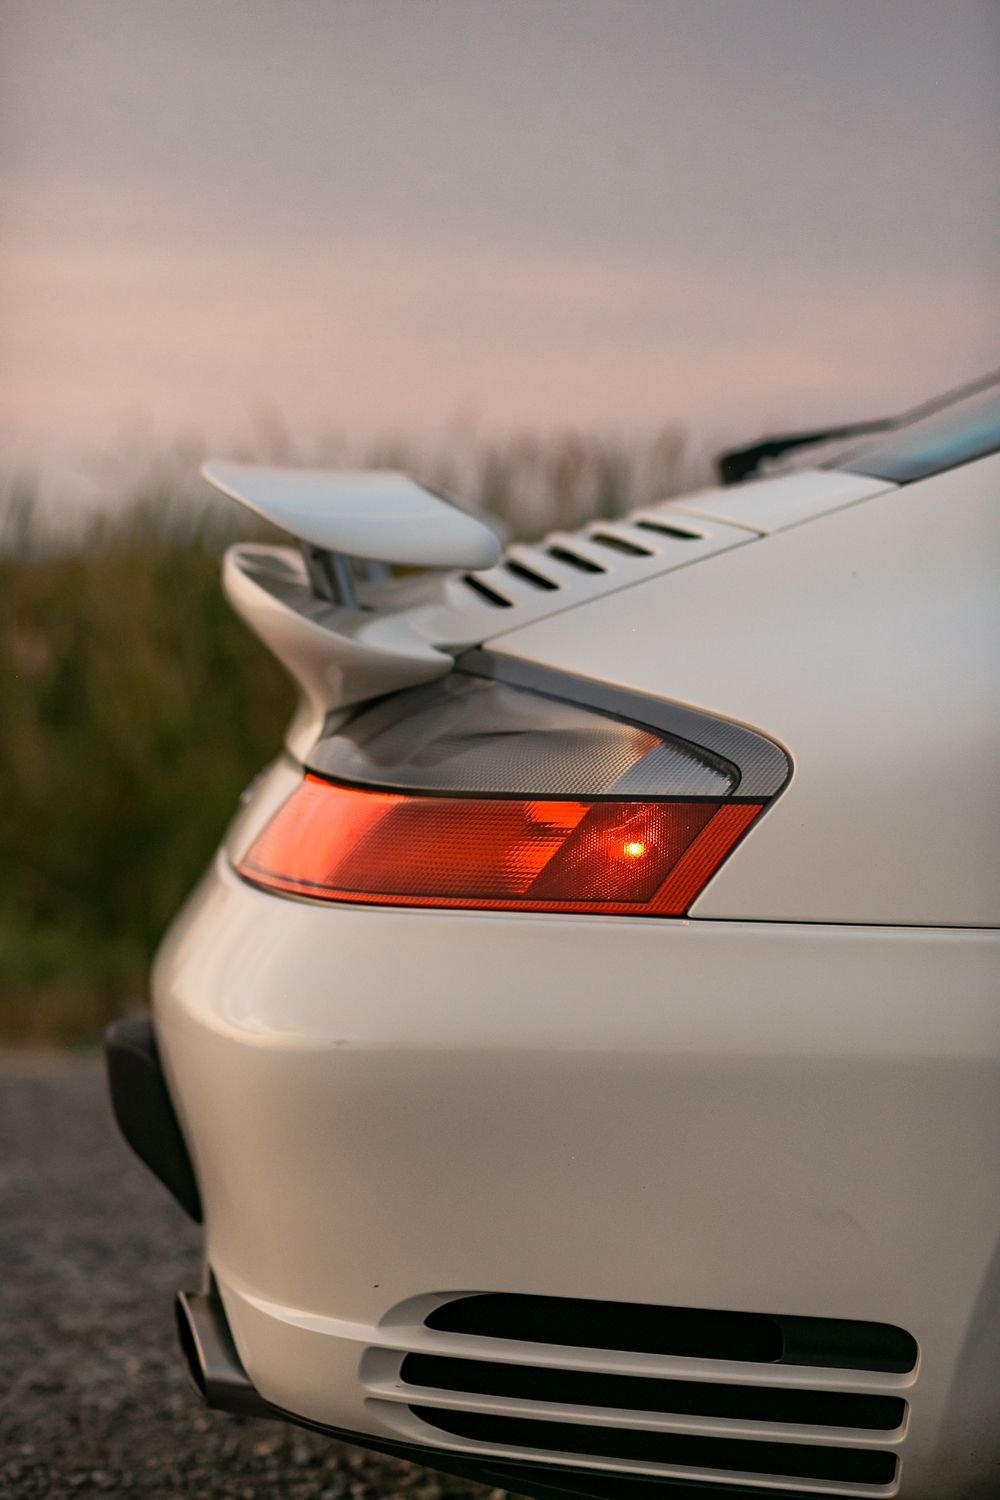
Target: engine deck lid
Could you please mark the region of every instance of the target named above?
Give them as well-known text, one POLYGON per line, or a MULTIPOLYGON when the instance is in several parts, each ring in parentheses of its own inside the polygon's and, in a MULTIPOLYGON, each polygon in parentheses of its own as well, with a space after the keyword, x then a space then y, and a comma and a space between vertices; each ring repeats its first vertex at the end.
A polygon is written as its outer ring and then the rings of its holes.
POLYGON ((885 479, 830 469, 811 469, 778 475, 745 484, 708 489, 686 498, 682 503, 685 513, 748 528, 762 536, 792 527, 871 498, 895 487, 885 479))
POLYGON ((1000 925, 1000 832, 994 774, 1000 755, 1000 720, 994 688, 997 615, 996 558, 1000 556, 999 453, 905 486, 891 486, 870 505, 845 505, 812 524, 785 526, 778 533, 661 580, 649 580, 576 613, 557 615, 491 641, 490 650, 508 659, 688 706, 757 729, 785 747, 794 763, 793 776, 776 805, 707 887, 691 915, 725 919, 968 926, 1000 925))

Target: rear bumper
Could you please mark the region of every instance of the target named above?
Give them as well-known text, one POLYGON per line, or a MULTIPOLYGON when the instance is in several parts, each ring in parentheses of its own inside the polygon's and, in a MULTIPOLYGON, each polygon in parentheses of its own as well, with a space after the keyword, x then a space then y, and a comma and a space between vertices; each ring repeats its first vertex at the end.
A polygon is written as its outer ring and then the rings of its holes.
MULTIPOLYGON (((314 1425, 484 1465, 551 1463, 583 1473, 707 1485, 706 1493, 896 1495, 931 1500, 994 1495, 1000 1458, 995 1412, 1000 1360, 1000 1258, 995 1189, 1000 1172, 1000 1030, 995 999, 996 937, 971 932, 586 919, 333 907, 272 897, 243 885, 220 859, 164 947, 154 979, 158 1037, 204 1202, 208 1253, 242 1365, 265 1402, 314 1425), (502 1398, 414 1392, 401 1377, 403 1358, 413 1352, 667 1379, 903 1396, 908 1415, 893 1433, 614 1413, 618 1426, 754 1441, 887 1451, 900 1457, 899 1479, 877 1483, 794 1479, 688 1463, 608 1460, 440 1430, 426 1413, 514 1414, 502 1398), (921 1351, 913 1372, 832 1369, 564 1348, 435 1332, 423 1320, 432 1307, 464 1293, 495 1292, 888 1323, 912 1333, 921 1351)), ((608 1413, 560 1408, 559 1417, 581 1429, 605 1422, 608 1413)))
MULTIPOLYGON (((710 1486, 638 1476, 628 1479, 595 1471, 517 1463, 503 1464, 494 1460, 364 1435, 314 1423, 272 1405, 255 1390, 238 1356, 215 1280, 210 1278, 207 1292, 178 1295, 177 1306, 181 1347, 193 1384, 208 1406, 238 1415, 281 1420, 323 1432, 330 1437, 378 1451, 480 1483, 498 1486, 514 1494, 548 1500, 571 1496, 587 1497, 591 1500, 652 1500, 653 1494, 668 1491, 673 1500, 703 1500, 714 1495, 717 1500, 751 1500, 760 1492, 740 1486, 710 1486)), ((805 1494, 782 1490, 780 1500, 810 1500, 805 1494)))

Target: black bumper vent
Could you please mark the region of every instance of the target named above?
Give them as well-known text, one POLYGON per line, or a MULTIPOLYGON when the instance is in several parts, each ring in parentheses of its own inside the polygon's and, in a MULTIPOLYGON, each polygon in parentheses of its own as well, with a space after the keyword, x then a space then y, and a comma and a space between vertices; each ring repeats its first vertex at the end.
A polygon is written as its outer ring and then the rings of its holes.
POLYGON ((402 1363, 401 1378, 407 1385, 445 1391, 498 1396, 523 1401, 555 1403, 650 1413, 886 1431, 898 1430, 905 1416, 906 1402, 895 1396, 638 1377, 608 1373, 511 1364, 410 1353, 402 1363))
POLYGON ((902 1373, 914 1369, 918 1350, 913 1336, 892 1325, 858 1321, 808 1318, 495 1293, 470 1296, 442 1304, 427 1317, 426 1326, 442 1331, 535 1343, 684 1357, 902 1373))
POLYGON ((786 1484, 821 1483, 826 1493, 884 1492, 896 1482, 909 1416, 907 1394, 919 1355, 914 1337, 894 1325, 871 1322, 498 1293, 464 1294, 437 1305, 425 1318, 426 1329, 450 1336, 447 1345, 410 1350, 401 1358, 393 1400, 402 1400, 427 1427, 461 1441, 543 1455, 545 1463, 600 1461, 617 1469, 622 1481, 656 1483, 649 1469, 662 1468, 664 1489, 689 1477, 699 1491, 728 1494, 733 1483, 771 1481, 770 1493, 787 1493, 786 1484), (851 1372, 833 1380, 825 1370, 851 1372))
POLYGON ((411 1411, 428 1425, 457 1437, 481 1442, 644 1463, 709 1468, 739 1474, 748 1473, 859 1484, 888 1485, 896 1478, 897 1459, 893 1453, 872 1450, 710 1437, 565 1423, 414 1406, 411 1411))

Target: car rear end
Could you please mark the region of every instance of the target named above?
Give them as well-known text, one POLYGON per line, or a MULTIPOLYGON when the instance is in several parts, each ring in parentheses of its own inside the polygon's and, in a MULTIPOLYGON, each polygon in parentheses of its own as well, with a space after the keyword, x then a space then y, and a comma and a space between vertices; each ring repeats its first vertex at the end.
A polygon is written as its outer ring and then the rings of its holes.
POLYGON ((998 726, 984 695, 994 595, 996 457, 902 486, 881 477, 820 470, 713 493, 511 554, 495 568, 452 574, 433 599, 413 579, 382 585, 456 663, 434 679, 299 721, 285 754, 252 787, 219 855, 164 944, 153 976, 156 1052, 205 1224, 206 1286, 182 1305, 185 1348, 208 1397, 233 1409, 278 1414, 526 1494, 984 1497, 996 1493, 1000 1464, 994 1393, 1000 1366, 1000 1114, 993 769, 998 726))

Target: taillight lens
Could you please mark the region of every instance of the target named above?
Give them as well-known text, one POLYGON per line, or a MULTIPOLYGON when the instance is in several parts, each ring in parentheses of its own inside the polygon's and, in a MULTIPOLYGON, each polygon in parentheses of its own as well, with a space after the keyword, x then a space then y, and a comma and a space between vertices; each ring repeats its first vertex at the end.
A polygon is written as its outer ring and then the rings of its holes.
POLYGON ((782 783, 788 768, 782 751, 755 733, 690 710, 616 697, 614 707, 585 705, 559 695, 457 671, 434 684, 389 696, 335 724, 313 749, 305 779, 237 863, 244 878, 270 889, 327 900, 394 905, 682 916, 782 783), (639 717, 646 706, 660 716, 654 727, 639 717))
POLYGON ((672 916, 681 916, 761 810, 763 803, 708 800, 554 800, 385 793, 338 785, 309 774, 238 863, 239 872, 250 881, 272 889, 329 900, 380 904, 672 916))

